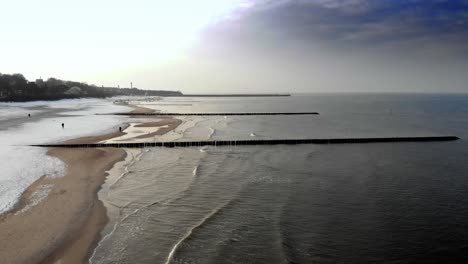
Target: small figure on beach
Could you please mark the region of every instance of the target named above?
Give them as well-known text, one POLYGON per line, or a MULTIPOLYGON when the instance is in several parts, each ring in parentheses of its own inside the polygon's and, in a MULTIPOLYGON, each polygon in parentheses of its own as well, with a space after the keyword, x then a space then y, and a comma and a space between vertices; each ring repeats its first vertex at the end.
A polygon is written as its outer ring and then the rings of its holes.
POLYGON ((31 116, 28 112, 28 117, 32 117, 31 116))
POLYGON ((122 132, 122 128, 120 126, 119 128, 119 132, 122 132))
POLYGON ((64 123, 61 124, 62 128, 63 130, 64 128, 64 123))

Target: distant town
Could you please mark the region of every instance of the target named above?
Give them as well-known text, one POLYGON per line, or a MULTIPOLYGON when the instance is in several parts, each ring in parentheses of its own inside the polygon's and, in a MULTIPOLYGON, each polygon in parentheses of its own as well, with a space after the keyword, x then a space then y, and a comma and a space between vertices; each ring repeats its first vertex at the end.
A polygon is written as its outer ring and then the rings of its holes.
POLYGON ((29 81, 21 74, 0 74, 0 102, 16 102, 42 100, 55 100, 77 98, 103 98, 117 96, 179 96, 184 95, 179 91, 153 90, 144 90, 133 87, 133 84, 126 88, 97 86, 96 85, 72 81, 66 81, 54 78, 48 78, 47 80, 39 79, 33 81, 29 81))

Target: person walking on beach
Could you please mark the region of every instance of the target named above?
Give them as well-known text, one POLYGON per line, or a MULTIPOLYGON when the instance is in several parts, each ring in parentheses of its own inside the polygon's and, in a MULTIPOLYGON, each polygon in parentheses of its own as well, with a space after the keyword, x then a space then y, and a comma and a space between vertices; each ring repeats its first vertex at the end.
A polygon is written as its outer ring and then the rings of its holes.
POLYGON ((28 112, 28 117, 32 117, 31 116, 28 112))
POLYGON ((64 123, 60 124, 62 125, 62 129, 64 129, 64 123))

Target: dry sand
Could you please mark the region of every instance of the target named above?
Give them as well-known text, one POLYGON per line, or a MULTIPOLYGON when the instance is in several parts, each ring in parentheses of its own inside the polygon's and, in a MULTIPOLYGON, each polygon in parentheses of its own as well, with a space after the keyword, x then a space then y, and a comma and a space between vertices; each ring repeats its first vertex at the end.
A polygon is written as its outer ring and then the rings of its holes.
MULTIPOLYGON (((106 171, 112 168, 115 163, 125 159, 126 154, 125 150, 112 148, 100 149, 75 149, 51 148, 47 154, 59 158, 67 164, 67 172, 64 177, 56 178, 48 178, 44 176, 29 187, 22 196, 18 206, 12 211, 0 217, 0 263, 54 263, 58 261, 62 263, 85 263, 100 238, 100 232, 108 221, 106 210, 102 202, 98 199, 97 194, 107 175, 106 171), (50 193, 41 202, 27 210, 22 210, 32 203, 33 194, 45 187, 50 187, 50 193)), ((124 131, 109 134, 76 139, 65 142, 70 144, 79 143, 93 143, 125 135, 124 131)), ((146 124, 140 126, 168 126, 159 130, 156 134, 160 135, 166 133, 180 124, 180 120, 166 118, 162 121, 146 124)), ((134 110, 141 113, 154 112, 149 109, 139 107, 134 110)))
POLYGON ((116 162, 124 159, 126 154, 124 150, 118 149, 50 149, 49 155, 57 157, 64 161, 67 165, 67 172, 64 177, 49 179, 44 177, 30 186, 23 196, 20 206, 15 210, 4 216, 0 223, 0 263, 36 263, 44 261, 52 261, 63 256, 68 260, 61 263, 82 263, 86 261, 90 248, 98 237, 99 232, 108 219, 101 202, 97 198, 97 192, 105 180, 106 172, 116 162), (43 201, 26 211, 19 213, 23 207, 30 203, 31 196, 40 186, 53 185, 51 192, 43 201), (69 255, 70 249, 73 245, 73 254, 69 255))

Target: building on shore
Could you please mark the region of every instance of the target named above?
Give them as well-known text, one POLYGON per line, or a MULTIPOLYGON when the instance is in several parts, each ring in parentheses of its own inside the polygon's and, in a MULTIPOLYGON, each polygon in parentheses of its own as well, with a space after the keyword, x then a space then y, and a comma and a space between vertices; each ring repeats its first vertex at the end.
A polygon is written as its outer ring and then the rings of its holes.
POLYGON ((39 78, 41 79, 36 79, 36 81, 35 82, 38 87, 44 87, 45 85, 45 81, 44 83, 43 79, 39 78))

